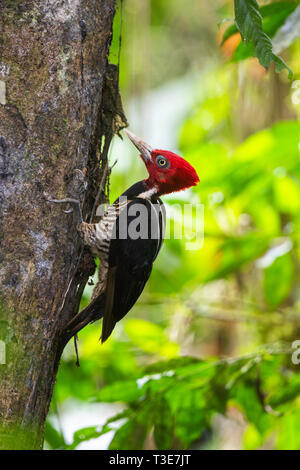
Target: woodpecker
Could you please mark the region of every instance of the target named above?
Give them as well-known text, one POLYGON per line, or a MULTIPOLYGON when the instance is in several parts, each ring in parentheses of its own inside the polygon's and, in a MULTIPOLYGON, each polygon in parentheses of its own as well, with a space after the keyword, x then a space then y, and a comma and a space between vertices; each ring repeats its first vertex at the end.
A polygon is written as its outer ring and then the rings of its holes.
POLYGON ((106 341, 111 334, 117 322, 123 318, 131 309, 141 294, 152 270, 153 263, 161 248, 164 236, 165 218, 165 208, 160 197, 173 192, 183 190, 198 184, 199 179, 195 170, 186 160, 172 152, 159 149, 153 149, 145 142, 126 129, 126 134, 138 150, 149 174, 147 179, 137 182, 123 193, 107 210, 98 224, 90 224, 82 221, 79 201, 75 199, 48 200, 57 203, 69 203, 74 205, 77 211, 78 219, 78 230, 84 244, 90 248, 93 254, 99 258, 98 282, 94 289, 90 304, 73 318, 66 327, 66 339, 67 341, 87 324, 103 317, 101 342, 106 341))

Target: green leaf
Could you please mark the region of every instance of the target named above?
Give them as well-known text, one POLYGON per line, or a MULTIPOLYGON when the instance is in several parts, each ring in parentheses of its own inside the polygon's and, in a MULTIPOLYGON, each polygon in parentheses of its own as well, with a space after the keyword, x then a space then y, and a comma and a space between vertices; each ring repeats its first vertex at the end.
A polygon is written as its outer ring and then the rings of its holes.
POLYGON ((182 383, 175 386, 167 392, 165 396, 172 412, 175 416, 175 434, 183 444, 184 448, 188 448, 189 445, 200 437, 202 433, 207 426, 207 420, 211 412, 209 405, 206 400, 205 389, 198 389, 192 390, 183 384, 182 383))
POLYGON ((288 70, 288 75, 289 79, 292 79, 293 75, 293 73, 292 71, 283 60, 283 59, 273 53, 271 54, 271 58, 275 64, 275 68, 277 73, 279 73, 281 70, 286 69, 288 70))
POLYGON ((278 30, 274 36, 272 41, 274 53, 278 53, 287 48, 295 41, 299 38, 300 17, 299 12, 300 14, 300 10, 299 1, 295 4, 298 5, 297 9, 290 15, 288 17, 282 26, 278 30))
POLYGON ((254 450, 261 446, 262 442, 262 436, 258 431, 256 427, 251 423, 250 423, 245 432, 243 438, 243 445, 245 450, 254 450))
POLYGON ((168 339, 163 328, 151 322, 140 319, 129 319, 125 321, 124 329, 131 341, 142 350, 148 353, 156 353, 162 357, 170 358, 175 357, 178 355, 179 348, 177 344, 168 340, 168 339))
POLYGON ((297 7, 299 1, 286 1, 273 3, 260 7, 260 12, 263 18, 263 28, 269 37, 273 37, 277 30, 283 25, 286 20, 293 12, 297 7))
POLYGON ((132 381, 124 381, 116 382, 110 385, 104 387, 98 392, 97 397, 98 400, 104 402, 125 402, 129 403, 135 401, 141 396, 142 392, 139 388, 136 381, 130 380, 132 381))
POLYGON ((173 432, 175 421, 174 416, 172 415, 170 407, 166 399, 162 395, 155 401, 154 418, 154 437, 157 448, 161 450, 166 450, 172 448, 173 438, 173 432))
POLYGON ((260 7, 260 12, 263 18, 263 28, 268 36, 273 37, 276 32, 284 23, 287 18, 291 15, 298 5, 298 1, 285 1, 281 1, 260 7))
POLYGON ((243 40, 250 43, 254 46, 254 56, 258 58, 261 65, 267 69, 272 61, 274 61, 276 66, 276 71, 278 72, 284 68, 288 70, 289 74, 289 78, 292 78, 292 71, 281 58, 272 53, 272 43, 270 37, 263 31, 262 17, 259 10, 259 7, 256 0, 235 0, 235 18, 236 24, 241 34, 243 40))
POLYGON ((122 426, 117 430, 109 446, 109 450, 139 450, 143 449, 143 445, 147 434, 147 426, 146 422, 142 423, 138 419, 133 419, 128 421, 122 426))
POLYGON ((283 302, 288 296, 291 290, 293 284, 294 274, 294 264, 290 253, 286 253, 286 254, 278 257, 274 260, 272 264, 265 269, 264 274, 264 291, 266 299, 271 308, 275 308, 283 302))
POLYGON ((277 407, 286 403, 291 402, 295 399, 300 396, 300 378, 298 374, 295 374, 292 378, 290 382, 281 390, 276 389, 272 391, 272 395, 269 400, 269 402, 272 408, 277 407))
POLYGON ((198 359, 193 357, 187 356, 181 356, 183 357, 174 358, 167 361, 165 361, 157 362, 146 367, 143 371, 145 375, 149 374, 162 373, 162 372, 174 370, 190 365, 196 364, 198 365, 201 361, 198 359))
MULTIPOLYGON (((283 1, 278 2, 263 6, 260 8, 260 12, 263 19, 263 29, 268 36, 272 37, 276 32, 283 24, 289 15, 294 11, 297 6, 297 2, 289 1, 291 2, 283 1)), ((237 24, 231 24, 226 30, 223 35, 221 45, 223 45, 225 41, 233 35, 238 32, 237 24)))
POLYGON ((258 431, 261 433, 265 432, 268 428, 273 417, 267 414, 258 396, 256 389, 256 384, 255 380, 248 379, 237 383, 237 385, 234 389, 233 398, 235 402, 241 406, 248 421, 254 424, 258 431))
POLYGON ((226 29, 223 35, 222 40, 220 45, 222 46, 225 42, 228 39, 233 35, 237 33, 238 32, 238 28, 237 28, 236 24, 232 24, 226 29))
POLYGON ((219 264, 209 276, 205 280, 206 282, 225 277, 226 276, 236 271, 242 267, 247 263, 255 259, 264 252, 269 245, 269 238, 256 233, 251 233, 241 237, 228 237, 219 248, 218 258, 219 264))
POLYGON ((98 427, 95 427, 97 426, 82 428, 75 432, 73 436, 73 442, 68 447, 67 445, 67 450, 72 450, 76 448, 80 443, 93 439, 97 438, 106 433, 111 431, 111 428, 105 425, 105 427, 104 425, 100 431, 98 427))
POLYGON ((46 421, 45 430, 45 439, 48 445, 53 449, 65 448, 66 444, 64 438, 64 437, 52 424, 49 420, 46 421))
POLYGON ((274 187, 274 197, 276 205, 280 212, 284 213, 293 214, 297 215, 300 210, 300 186, 299 181, 288 176, 281 176, 274 178, 273 189, 274 187))
POLYGON ((277 449, 282 450, 300 450, 300 440, 299 427, 300 413, 299 409, 294 411, 296 412, 288 413, 280 419, 279 431, 276 444, 277 449))

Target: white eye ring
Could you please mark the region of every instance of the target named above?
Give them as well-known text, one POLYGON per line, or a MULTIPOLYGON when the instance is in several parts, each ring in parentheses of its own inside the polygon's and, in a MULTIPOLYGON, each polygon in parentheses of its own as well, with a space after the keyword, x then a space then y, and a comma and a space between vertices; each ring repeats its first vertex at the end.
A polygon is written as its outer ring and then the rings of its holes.
POLYGON ((163 168, 167 168, 169 167, 169 163, 167 159, 164 157, 160 155, 159 154, 156 158, 156 163, 159 167, 163 168))

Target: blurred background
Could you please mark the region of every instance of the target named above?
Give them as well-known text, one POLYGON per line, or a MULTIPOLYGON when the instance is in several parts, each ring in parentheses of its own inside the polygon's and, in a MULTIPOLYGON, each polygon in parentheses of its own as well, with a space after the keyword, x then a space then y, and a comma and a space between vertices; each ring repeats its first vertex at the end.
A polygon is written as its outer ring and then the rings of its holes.
MULTIPOLYGON (((189 202, 204 206, 204 242, 201 250, 186 250, 186 239, 166 239, 142 296, 126 317, 117 325, 111 338, 103 346, 99 342, 101 323, 97 322, 85 328, 79 335, 80 369, 75 366, 76 357, 72 341, 67 347, 59 370, 46 431, 45 448, 113 449, 300 449, 299 421, 300 417, 300 382, 299 367, 292 358, 292 343, 300 337, 300 293, 299 288, 300 236, 300 147, 299 142, 300 86, 300 41, 295 33, 300 27, 298 1, 261 2, 264 28, 274 42, 274 51, 281 56, 293 71, 294 75, 291 81, 286 70, 276 73, 273 65, 267 72, 251 54, 251 48, 243 43, 238 32, 233 32, 222 44, 222 37, 234 19, 233 1, 125 0, 117 7, 110 60, 118 64, 121 23, 120 88, 130 130, 155 147, 168 149, 182 155, 196 168, 201 181, 197 187, 164 198, 173 229, 181 222, 172 216, 172 206, 189 202)), ((146 177, 146 171, 132 144, 115 136, 110 152, 110 164, 117 162, 112 171, 109 196, 111 202, 133 183, 146 177)), ((93 287, 87 285, 81 306, 88 304, 93 287)))

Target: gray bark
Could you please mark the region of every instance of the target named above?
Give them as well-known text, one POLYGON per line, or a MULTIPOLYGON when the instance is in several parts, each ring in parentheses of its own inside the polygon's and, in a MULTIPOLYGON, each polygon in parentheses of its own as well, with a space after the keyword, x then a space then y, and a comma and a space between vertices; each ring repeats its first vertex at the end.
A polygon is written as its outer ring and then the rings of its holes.
POLYGON ((89 254, 82 251, 74 217, 63 213, 62 206, 53 206, 45 201, 44 192, 58 198, 80 196, 85 220, 90 216, 106 163, 106 153, 112 134, 112 122, 115 115, 113 94, 117 92, 117 82, 106 78, 116 70, 108 65, 107 58, 111 37, 115 0, 4 0, 0 2, 0 270, 0 339, 5 343, 6 357, 5 364, 0 364, 0 449, 41 448, 43 441, 43 431, 55 380, 61 346, 59 340, 62 329, 77 311, 83 287, 95 265, 89 254), (104 153, 99 151, 102 138, 106 139, 104 153))

